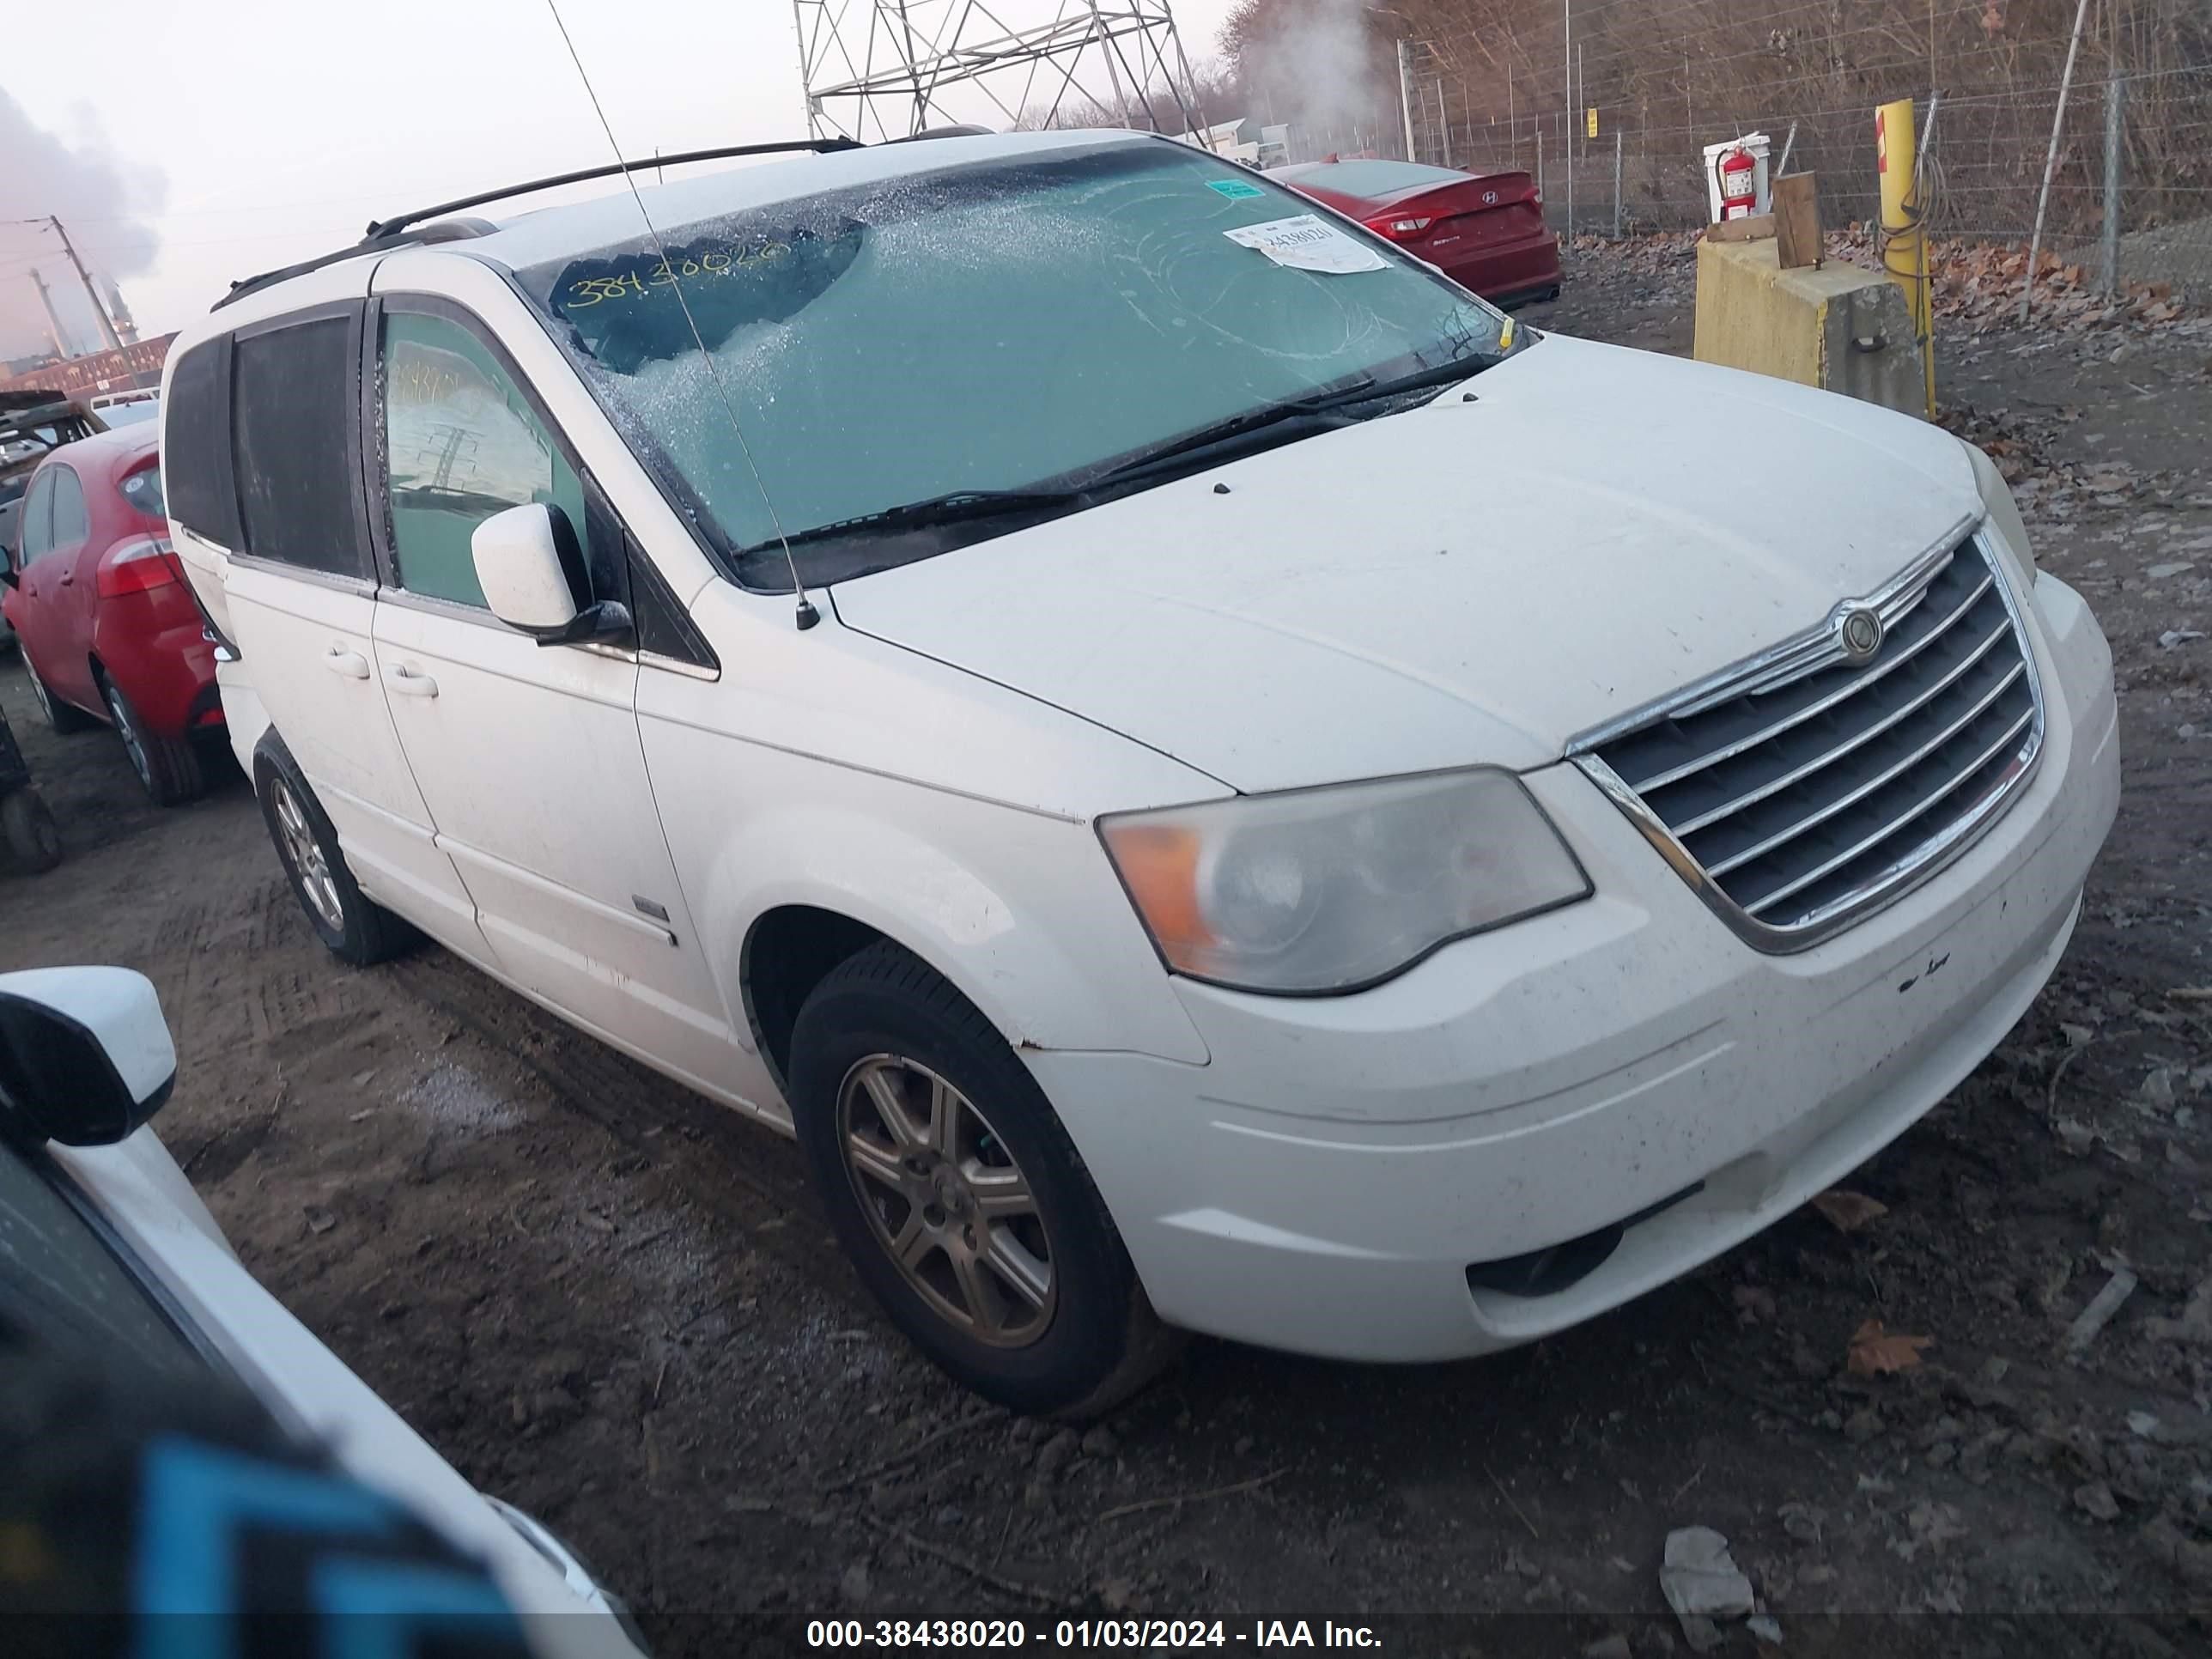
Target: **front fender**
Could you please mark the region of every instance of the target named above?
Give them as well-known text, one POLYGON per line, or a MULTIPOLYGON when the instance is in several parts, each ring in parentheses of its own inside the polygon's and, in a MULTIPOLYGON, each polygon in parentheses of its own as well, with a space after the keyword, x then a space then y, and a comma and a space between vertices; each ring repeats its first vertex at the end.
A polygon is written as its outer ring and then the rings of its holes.
POLYGON ((717 941, 717 968, 734 1015, 742 1019, 742 945, 762 916, 783 905, 806 905, 837 913, 868 926, 910 951, 954 984, 1016 1048, 1133 1052, 1199 1064, 1208 1055, 1089 825, 822 767, 848 786, 860 782, 877 805, 822 801, 825 780, 817 779, 807 803, 755 814, 705 856, 700 890, 686 889, 704 938, 717 941))
POLYGON ((707 941, 726 1011, 737 1030, 749 1030, 742 980, 744 945, 761 917, 781 905, 807 904, 853 918, 903 945, 952 982, 1017 1047, 1131 1052, 1202 1064, 1207 1053, 1087 821, 1001 805, 719 734, 693 725, 647 719, 641 723, 663 825, 699 938, 707 941))

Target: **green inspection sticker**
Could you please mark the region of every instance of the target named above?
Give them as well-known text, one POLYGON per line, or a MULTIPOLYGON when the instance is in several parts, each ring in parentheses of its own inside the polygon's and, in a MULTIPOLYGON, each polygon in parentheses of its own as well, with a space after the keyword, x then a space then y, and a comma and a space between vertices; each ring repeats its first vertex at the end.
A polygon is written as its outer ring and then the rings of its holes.
POLYGON ((1234 179, 1207 180, 1207 187, 1225 198, 1235 199, 1260 197, 1265 193, 1261 188, 1246 181, 1234 179))

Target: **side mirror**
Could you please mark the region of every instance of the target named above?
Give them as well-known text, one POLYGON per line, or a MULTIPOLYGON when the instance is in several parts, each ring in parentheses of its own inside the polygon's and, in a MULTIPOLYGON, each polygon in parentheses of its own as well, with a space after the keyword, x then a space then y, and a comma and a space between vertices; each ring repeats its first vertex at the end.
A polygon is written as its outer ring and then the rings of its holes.
POLYGON ((124 1139, 154 1115, 171 1093, 176 1070, 175 1050, 153 985, 142 974, 112 967, 75 967, 0 975, 0 1135, 21 1144, 106 1145, 124 1139))
POLYGON ((471 555, 479 582, 494 616, 544 646, 579 643, 629 635, 634 629, 628 608, 613 601, 593 602, 581 550, 567 515, 559 507, 532 503, 507 508, 483 520, 471 535, 471 555))

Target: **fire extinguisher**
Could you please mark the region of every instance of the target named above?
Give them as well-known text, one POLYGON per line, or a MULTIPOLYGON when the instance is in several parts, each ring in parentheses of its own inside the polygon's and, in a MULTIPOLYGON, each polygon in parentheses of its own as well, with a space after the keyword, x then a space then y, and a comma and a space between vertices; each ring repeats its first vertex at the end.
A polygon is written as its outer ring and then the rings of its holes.
POLYGON ((1718 159, 1717 170, 1723 221, 1752 217, 1755 204, 1756 161, 1747 149, 1740 146, 1726 152, 1718 159))

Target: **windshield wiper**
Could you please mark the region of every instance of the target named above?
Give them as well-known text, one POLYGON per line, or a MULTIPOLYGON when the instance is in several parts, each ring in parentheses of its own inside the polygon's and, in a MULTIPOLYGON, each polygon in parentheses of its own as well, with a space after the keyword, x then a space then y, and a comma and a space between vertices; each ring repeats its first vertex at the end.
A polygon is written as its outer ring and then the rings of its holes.
POLYGON ((1324 431, 1354 423, 1357 418, 1342 411, 1353 407, 1469 378, 1496 359, 1472 355, 1382 380, 1369 376, 1321 393, 1261 406, 1192 432, 1093 476, 1076 488, 959 490, 789 532, 783 539, 766 539, 738 550, 738 556, 779 553, 786 543, 793 547, 1032 513, 1042 514, 1088 503, 1103 492, 1187 465, 1201 453, 1242 447, 1242 440, 1266 434, 1282 441, 1293 434, 1279 431, 1294 422, 1324 431))
POLYGON ((781 540, 771 538, 738 550, 740 556, 779 550, 786 541, 792 546, 845 539, 854 535, 926 527, 1073 505, 1082 499, 1082 492, 1072 490, 974 489, 953 492, 793 532, 781 540))
POLYGON ((1444 386, 1474 376, 1501 360, 1494 355, 1471 353, 1446 362, 1432 365, 1383 380, 1373 380, 1299 400, 1297 406, 1311 410, 1334 410, 1426 389, 1444 386))
POLYGON ((1264 434, 1279 442, 1299 434, 1279 430, 1294 422, 1323 432, 1355 422, 1344 411, 1354 406, 1449 384, 1474 376, 1497 359, 1471 355, 1379 381, 1370 376, 1328 392, 1268 404, 1207 426, 1139 455, 1089 479, 1087 489, 1121 484, 1183 463, 1204 453, 1242 447, 1242 440, 1264 434))

